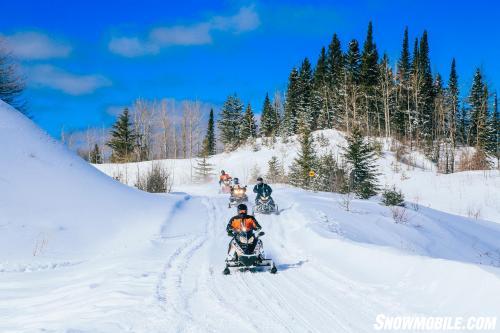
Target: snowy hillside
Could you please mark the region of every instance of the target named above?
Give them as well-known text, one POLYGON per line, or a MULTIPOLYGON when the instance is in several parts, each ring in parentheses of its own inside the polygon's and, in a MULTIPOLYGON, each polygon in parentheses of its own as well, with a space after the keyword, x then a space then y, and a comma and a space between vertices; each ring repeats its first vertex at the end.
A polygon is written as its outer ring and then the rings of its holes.
MULTIPOLYGON (((64 149, 14 110, 2 104, 0 108, 0 149, 3 153, 0 168, 0 332, 373 332, 376 315, 497 316, 500 302, 500 225, 498 173, 467 173, 445 176, 426 170, 393 171, 395 158, 386 149, 379 167, 387 172, 381 182, 400 185, 410 202, 418 194, 418 203, 409 204, 400 223, 395 223, 392 210, 379 204, 379 200, 352 200, 347 211, 344 196, 330 193, 315 193, 277 185, 273 196, 282 210, 281 215, 257 216, 266 233, 263 239, 265 251, 278 265, 278 274, 260 273, 238 273, 227 276, 221 275, 229 239, 224 228, 235 210, 227 208, 227 195, 219 194, 217 184, 195 185, 189 183, 192 161, 163 161, 174 173, 174 194, 150 195, 120 184, 64 149), (471 218, 452 203, 456 199, 463 204, 481 205, 479 219, 471 218)), ((215 156, 211 162, 248 182, 255 164, 263 173, 272 154, 289 164, 295 155, 296 143, 287 143, 269 149, 263 146, 256 153, 251 148, 215 156)), ((125 176, 130 184, 135 183, 137 170, 149 168, 150 163, 97 166, 111 176, 125 176)), ((337 152, 343 140, 340 132, 325 132, 330 142, 329 148, 337 152)))
MULTIPOLYGON (((399 162, 390 148, 390 141, 382 141, 383 151, 382 157, 378 159, 381 187, 390 187, 394 185, 402 190, 407 200, 421 206, 428 207, 463 216, 489 220, 500 223, 500 170, 462 172, 451 174, 442 174, 435 171, 432 163, 416 151, 408 155, 407 159, 412 161, 415 166, 399 162)), ((264 175, 268 169, 268 162, 274 155, 288 168, 296 156, 299 148, 296 138, 292 137, 288 143, 284 144, 280 140, 271 148, 261 143, 259 138, 255 146, 239 148, 236 152, 214 155, 209 161, 213 166, 215 175, 223 168, 232 175, 249 184, 255 182, 252 178, 253 173, 264 175)), ((123 164, 109 164, 95 165, 98 169, 113 177, 119 177, 133 187, 136 182, 138 173, 143 173, 150 168, 151 162, 123 164)), ((173 174, 174 187, 191 183, 195 170, 196 160, 184 159, 156 161, 164 166, 173 174)), ((320 135, 327 140, 321 146, 316 139, 316 150, 321 153, 331 152, 340 158, 341 148, 346 144, 343 134, 335 130, 324 130, 314 132, 317 139, 320 135)))

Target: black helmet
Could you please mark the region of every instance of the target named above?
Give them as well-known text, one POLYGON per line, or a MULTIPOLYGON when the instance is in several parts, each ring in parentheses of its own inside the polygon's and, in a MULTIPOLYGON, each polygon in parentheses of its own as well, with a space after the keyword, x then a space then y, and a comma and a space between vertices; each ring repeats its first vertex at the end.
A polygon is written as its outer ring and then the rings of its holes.
POLYGON ((237 178, 233 178, 233 183, 236 185, 240 184, 239 183, 239 179, 237 178))
POLYGON ((257 179, 258 183, 259 181, 262 182, 263 180, 263 178, 262 177, 258 177, 257 179))
POLYGON ((247 210, 247 206, 246 205, 242 203, 243 204, 239 204, 237 207, 238 214, 239 213, 241 212, 239 211, 244 211, 246 214, 247 210))
POLYGON ((223 170, 221 170, 221 174, 225 174, 225 171, 223 170))

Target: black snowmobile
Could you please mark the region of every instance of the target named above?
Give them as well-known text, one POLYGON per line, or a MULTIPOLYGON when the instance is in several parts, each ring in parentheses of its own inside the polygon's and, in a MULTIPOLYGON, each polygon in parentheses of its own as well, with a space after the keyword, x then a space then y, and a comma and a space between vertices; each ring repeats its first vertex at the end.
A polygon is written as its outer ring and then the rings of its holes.
POLYGON ((264 232, 260 232, 256 234, 252 231, 243 231, 234 235, 232 242, 236 248, 235 259, 231 260, 226 260, 226 266, 223 272, 226 275, 230 274, 232 269, 243 271, 251 271, 253 272, 268 269, 270 273, 275 274, 277 269, 274 263, 271 259, 265 259, 265 258, 262 246, 262 241, 259 240, 259 237, 264 235, 264 232))
POLYGON ((279 214, 279 210, 277 205, 274 202, 270 196, 261 196, 257 201, 256 205, 253 208, 253 214, 257 213, 264 214, 279 214))

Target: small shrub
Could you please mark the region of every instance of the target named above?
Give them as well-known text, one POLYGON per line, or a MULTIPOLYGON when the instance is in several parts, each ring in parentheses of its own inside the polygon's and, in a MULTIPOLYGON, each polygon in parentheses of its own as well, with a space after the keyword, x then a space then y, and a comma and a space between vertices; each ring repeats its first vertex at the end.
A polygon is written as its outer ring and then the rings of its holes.
POLYGON ((138 174, 138 178, 135 185, 138 189, 152 193, 165 193, 171 191, 171 182, 170 175, 167 169, 163 167, 158 163, 153 163, 150 170, 147 171, 146 175, 142 175, 138 174))
POLYGON ((395 186, 394 188, 384 190, 382 194, 382 203, 387 206, 399 206, 404 207, 405 205, 404 200, 404 196, 400 190, 396 190, 395 186))

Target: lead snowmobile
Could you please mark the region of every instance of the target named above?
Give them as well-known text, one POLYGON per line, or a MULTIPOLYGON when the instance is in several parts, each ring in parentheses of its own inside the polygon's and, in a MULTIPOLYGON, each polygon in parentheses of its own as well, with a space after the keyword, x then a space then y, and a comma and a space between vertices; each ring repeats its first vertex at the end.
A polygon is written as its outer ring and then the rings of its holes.
POLYGON ((275 204, 273 199, 269 196, 261 196, 256 200, 256 204, 253 208, 253 214, 257 213, 266 214, 279 214, 279 210, 277 205, 275 204))
POLYGON ((224 276, 230 274, 232 269, 243 271, 258 271, 268 269, 270 273, 275 274, 277 269, 274 263, 271 259, 266 259, 264 254, 262 242, 259 238, 265 234, 262 231, 256 234, 252 231, 242 230, 241 232, 234 234, 232 241, 232 245, 235 246, 236 251, 234 259, 226 259, 226 266, 223 272, 224 276))

